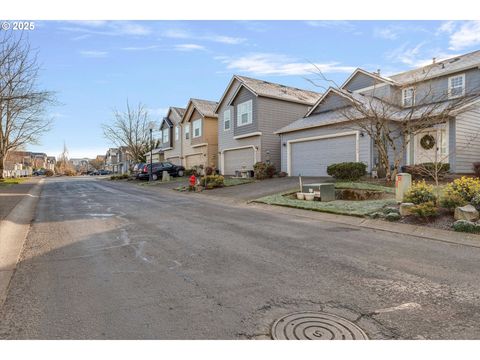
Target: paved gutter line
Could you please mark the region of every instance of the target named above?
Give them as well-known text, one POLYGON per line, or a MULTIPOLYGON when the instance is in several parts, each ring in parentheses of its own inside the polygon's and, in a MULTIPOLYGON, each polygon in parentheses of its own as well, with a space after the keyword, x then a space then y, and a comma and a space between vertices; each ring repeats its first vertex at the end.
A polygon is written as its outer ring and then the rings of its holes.
POLYGON ((445 230, 407 224, 403 224, 363 218, 351 216, 326 213, 299 209, 259 203, 249 202, 248 206, 255 208, 267 210, 274 212, 306 218, 310 219, 362 227, 391 233, 395 233, 407 236, 411 236, 452 244, 480 248, 480 236, 466 233, 461 233, 445 230))
POLYGON ((42 178, 38 183, 33 186, 28 193, 24 194, 25 197, 15 206, 5 219, 0 221, 0 308, 2 307, 7 295, 10 281, 14 273, 23 248, 24 243, 30 229, 31 223, 35 215, 35 211, 41 192, 44 180, 42 178))

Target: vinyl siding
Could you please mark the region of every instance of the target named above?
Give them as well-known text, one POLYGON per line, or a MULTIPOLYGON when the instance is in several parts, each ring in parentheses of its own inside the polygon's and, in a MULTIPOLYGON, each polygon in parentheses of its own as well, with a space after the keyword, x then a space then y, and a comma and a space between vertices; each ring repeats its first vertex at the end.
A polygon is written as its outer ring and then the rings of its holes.
POLYGON ((182 133, 183 135, 182 128, 180 122, 181 122, 181 118, 175 111, 171 111, 170 114, 170 118, 174 126, 172 130, 171 136, 172 150, 169 150, 165 152, 165 158, 174 157, 178 156, 179 157, 183 156, 182 155, 182 138, 183 140, 182 133), (175 126, 179 126, 179 140, 175 140, 175 126))
POLYGON ((202 117, 200 113, 195 109, 190 117, 191 118, 187 121, 190 123, 191 129, 190 137, 191 141, 191 145, 201 144, 202 143, 206 142, 205 139, 205 135, 204 122, 202 117), (201 119, 201 136, 196 138, 195 139, 194 134, 193 121, 200 119, 201 119))
POLYGON ((235 109, 234 113, 232 117, 233 121, 233 129, 234 136, 236 136, 258 131, 258 123, 257 102, 257 98, 255 95, 242 86, 233 101, 233 105, 235 109), (252 99, 252 123, 247 125, 237 126, 237 105, 243 103, 252 99))
POLYGON ((472 163, 480 160, 480 105, 476 105, 476 106, 456 117, 455 128, 456 132, 455 141, 456 150, 455 151, 455 171, 458 173, 472 173, 472 163))
POLYGON ((349 91, 353 91, 372 86, 380 83, 379 81, 370 76, 366 75, 362 73, 357 73, 349 82, 345 87, 344 89, 349 91))
POLYGON ((269 161, 279 170, 281 166, 281 145, 280 136, 274 132, 300 118, 308 112, 310 106, 302 104, 295 103, 264 97, 259 97, 257 101, 258 127, 258 131, 262 132, 260 155, 262 161, 269 161))
MULTIPOLYGON (((281 170, 287 173, 287 146, 283 146, 283 144, 290 140, 319 136, 328 135, 356 130, 360 130, 354 126, 356 125, 342 124, 336 124, 334 125, 321 127, 308 129, 284 134, 281 135, 281 170)), ((367 171, 371 171, 371 139, 367 136, 359 137, 359 160, 367 165, 367 171)))
POLYGON ((340 108, 345 107, 349 105, 349 101, 343 97, 339 95, 334 93, 329 93, 327 97, 323 99, 322 103, 318 105, 318 106, 312 113, 312 115, 340 108))

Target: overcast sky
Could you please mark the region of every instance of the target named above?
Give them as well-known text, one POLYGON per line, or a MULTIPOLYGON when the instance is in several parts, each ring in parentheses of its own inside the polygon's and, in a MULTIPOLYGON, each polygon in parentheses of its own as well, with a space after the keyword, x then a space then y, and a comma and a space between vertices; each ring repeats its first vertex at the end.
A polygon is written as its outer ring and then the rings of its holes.
POLYGON ((432 57, 440 59, 480 49, 480 21, 404 21, 400 22, 372 21, 185 21, 74 21, 36 21, 35 28, 28 36, 32 46, 38 50, 41 67, 41 86, 56 92, 61 105, 49 110, 54 120, 54 129, 42 138, 42 145, 28 147, 34 151, 41 151, 57 156, 61 151, 65 140, 72 157, 91 157, 105 153, 110 144, 103 137, 100 123, 112 120, 112 108, 124 109, 127 98, 133 105, 141 100, 150 110, 152 119, 159 120, 164 116, 169 106, 185 107, 190 97, 218 101, 233 74, 240 74, 321 92, 322 88, 316 87, 305 79, 316 79, 313 63, 329 78, 340 85, 356 67, 371 71, 381 70, 382 75, 389 75, 431 62, 432 57))

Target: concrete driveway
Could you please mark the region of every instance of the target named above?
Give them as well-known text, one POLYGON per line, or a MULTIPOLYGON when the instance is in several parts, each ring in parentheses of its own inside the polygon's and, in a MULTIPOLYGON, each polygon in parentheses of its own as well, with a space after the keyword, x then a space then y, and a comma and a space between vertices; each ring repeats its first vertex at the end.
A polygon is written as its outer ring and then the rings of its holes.
MULTIPOLYGON (((299 181, 298 177, 286 177, 282 178, 275 178, 258 181, 251 183, 228 187, 215 189, 204 192, 205 195, 212 195, 226 198, 238 201, 250 201, 265 196, 285 191, 292 190, 299 188, 299 181)), ((333 179, 329 177, 301 177, 304 184, 308 183, 327 182, 333 179)))
POLYGON ((480 248, 429 240, 412 235, 405 235, 312 219, 285 212, 280 213, 243 204, 218 201, 218 197, 199 196, 162 189, 155 191, 121 182, 100 181, 87 178, 46 179, 31 230, 24 245, 21 260, 13 276, 6 301, 0 312, 0 339, 266 339, 275 320, 289 313, 301 311, 322 311, 351 320, 372 339, 480 339, 480 248))

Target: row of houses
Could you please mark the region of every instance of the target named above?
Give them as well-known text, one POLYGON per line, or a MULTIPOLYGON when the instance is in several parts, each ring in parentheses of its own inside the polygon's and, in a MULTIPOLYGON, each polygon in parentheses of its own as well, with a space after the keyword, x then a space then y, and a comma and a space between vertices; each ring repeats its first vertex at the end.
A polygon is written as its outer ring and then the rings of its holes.
POLYGON ((41 169, 46 169, 54 171, 56 162, 56 158, 53 156, 49 156, 44 153, 24 151, 10 151, 5 160, 3 177, 14 177, 31 176, 34 170, 41 169))
MULTIPOLYGON (((185 108, 170 107, 160 126, 160 146, 153 151, 152 162, 167 161, 190 168, 197 166, 210 166, 218 169, 223 175, 235 175, 239 172, 252 170, 256 162, 269 163, 291 176, 326 176, 328 164, 342 162, 364 162, 370 172, 379 164, 379 155, 374 140, 357 125, 354 118, 345 115, 347 109, 352 107, 352 103, 367 104, 380 108, 390 107, 397 118, 396 126, 401 130, 403 120, 417 121, 422 109, 432 103, 440 104, 439 109, 455 99, 468 98, 460 112, 452 112, 429 128, 423 128, 407 139, 399 137, 406 150, 399 165, 408 165, 426 162, 440 158, 449 163, 452 173, 471 173, 472 163, 480 160, 480 140, 468 141, 471 135, 480 134, 480 110, 478 100, 480 84, 480 51, 437 62, 434 58, 431 64, 387 77, 377 73, 358 68, 340 86, 328 88, 323 94, 238 75, 234 75, 218 101, 190 98, 185 108), (435 139, 435 146, 425 146, 424 138, 435 139)), ((110 149, 106 156, 107 167, 115 172, 125 172, 128 168, 128 155, 119 149, 110 149)), ((433 111, 429 116, 438 116, 433 111)), ((359 119, 366 114, 358 114, 359 119)))

